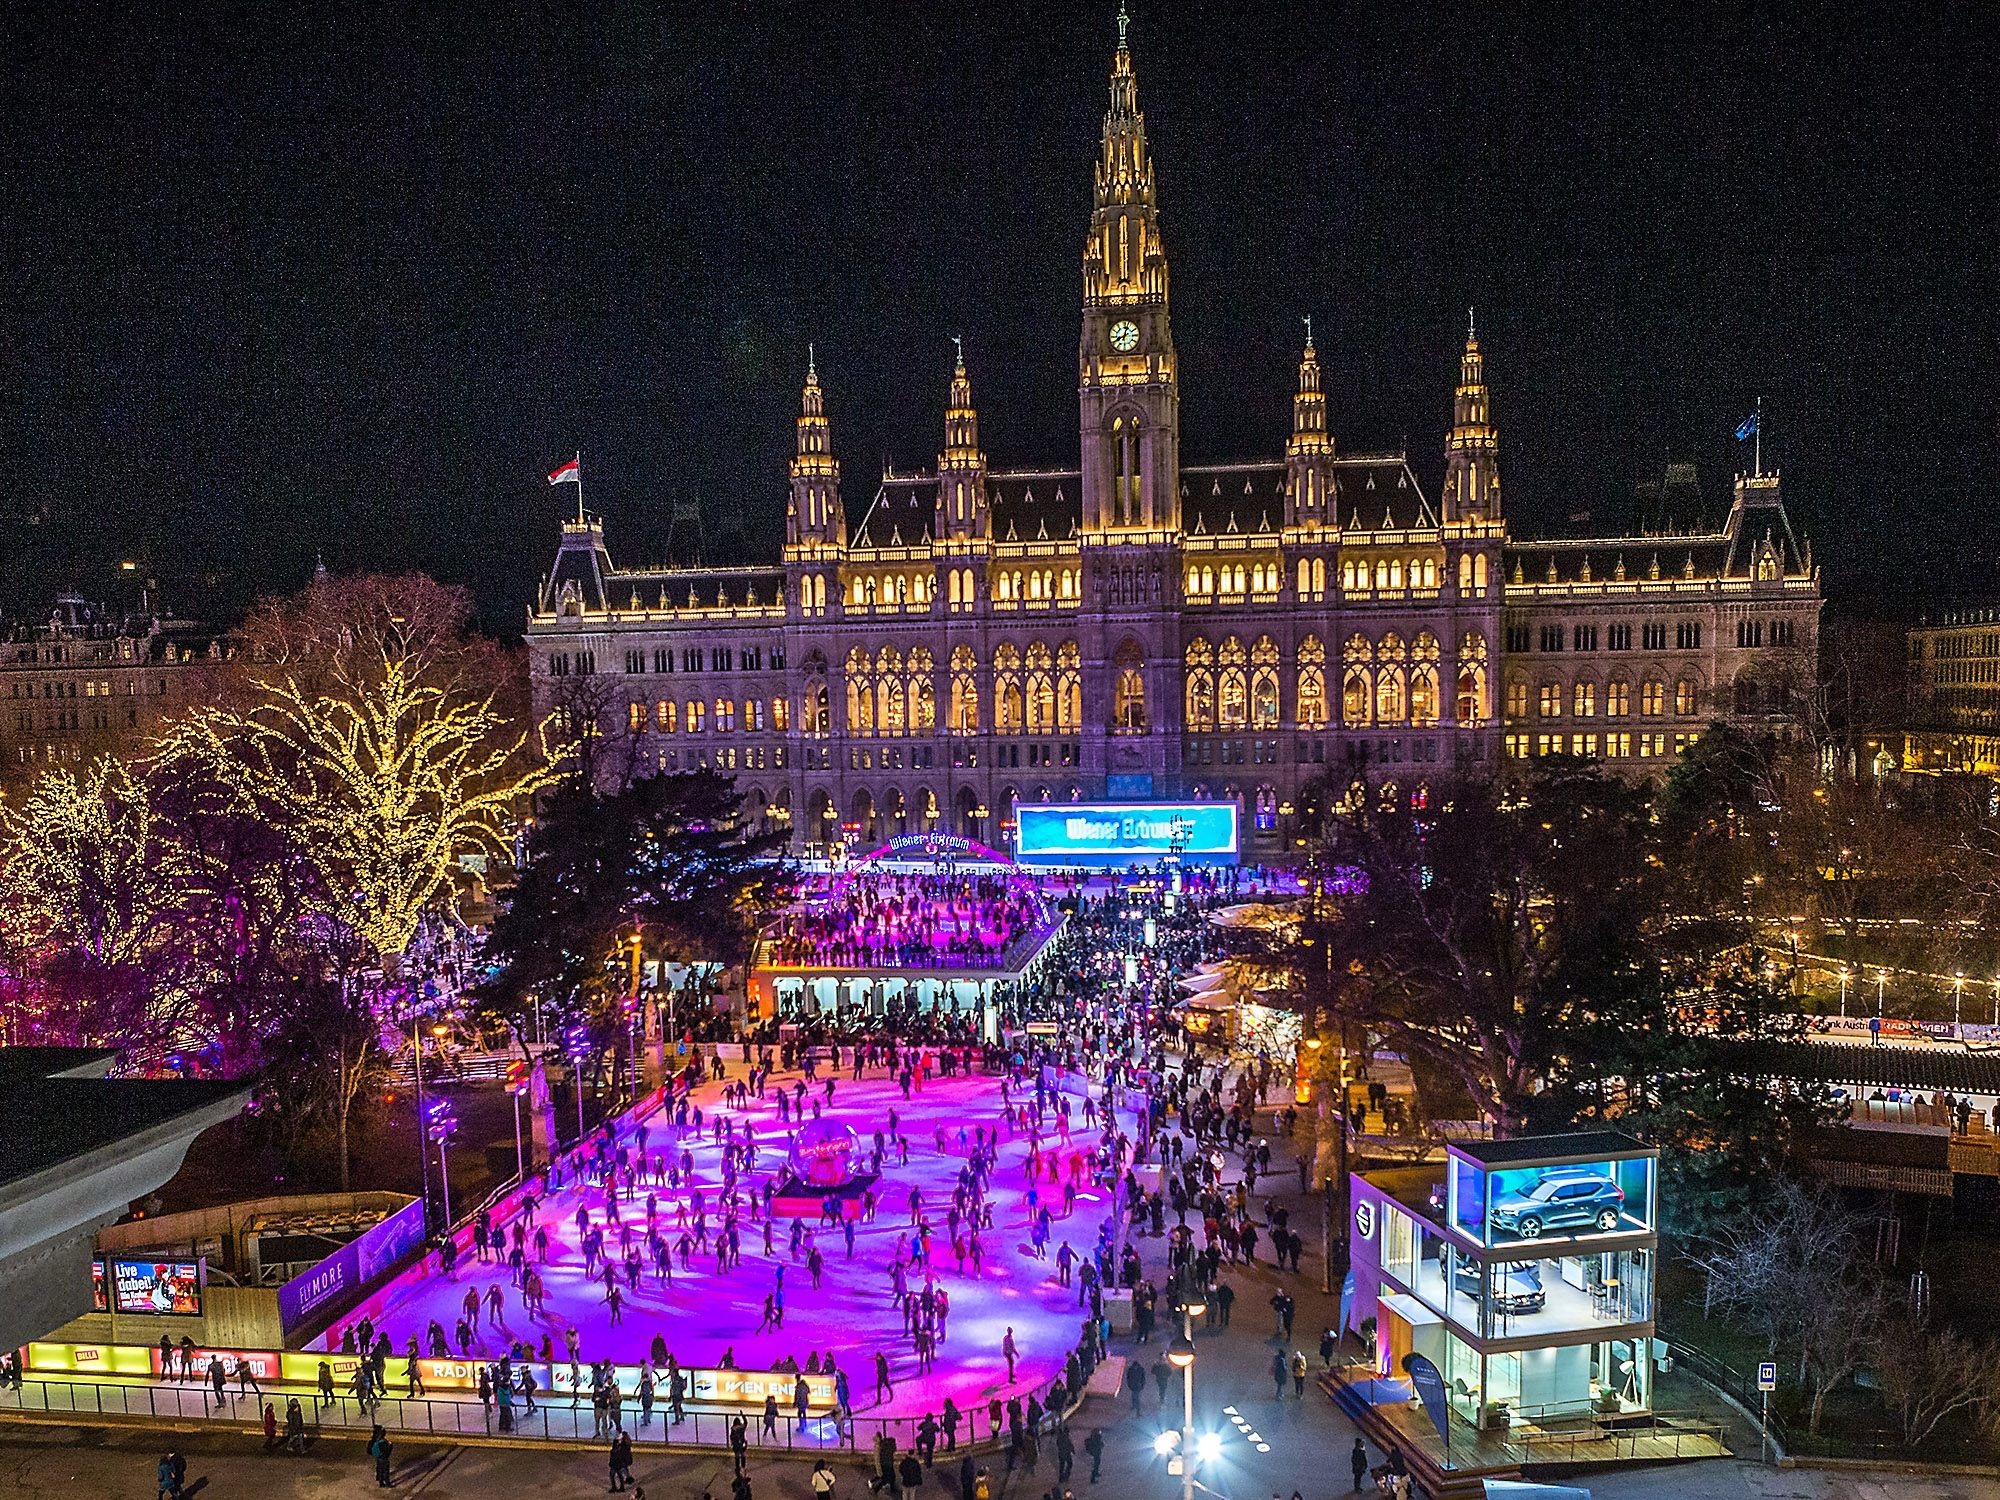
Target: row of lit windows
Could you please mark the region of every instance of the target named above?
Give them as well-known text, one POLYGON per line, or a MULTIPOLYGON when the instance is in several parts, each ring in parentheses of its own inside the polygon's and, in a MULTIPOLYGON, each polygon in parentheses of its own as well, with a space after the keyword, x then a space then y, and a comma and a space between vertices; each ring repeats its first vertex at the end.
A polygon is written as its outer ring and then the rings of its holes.
MULTIPOLYGON (((1615 679, 1601 686, 1591 680, 1573 682, 1566 696, 1564 684, 1545 682, 1534 687, 1532 704, 1539 718, 1563 717, 1566 705, 1572 717, 1585 718, 1597 716, 1601 701, 1604 717, 1621 718, 1631 714, 1634 697, 1632 684, 1615 679)), ((1637 702, 1640 716, 1655 717, 1665 714, 1668 689, 1663 679, 1647 679, 1638 685, 1637 702)), ((1506 686, 1505 718, 1518 722, 1530 716, 1531 688, 1527 681, 1513 678, 1506 686)), ((1681 717, 1693 716, 1697 711, 1701 693, 1695 679, 1683 676, 1673 686, 1673 713, 1681 717)))
MULTIPOLYGON (((681 648, 677 655, 672 647, 656 647, 649 654, 643 649, 629 649, 625 655, 625 671, 631 675, 645 674, 649 669, 656 674, 672 674, 676 669, 688 673, 721 673, 733 671, 754 672, 765 670, 765 653, 763 647, 756 645, 733 646, 715 645, 706 648, 695 646, 681 648)), ((770 649, 770 669, 781 670, 785 667, 785 652, 782 643, 774 643, 770 649)), ((565 675, 551 665, 552 675, 565 675)))
POLYGON ((1696 733, 1628 732, 1619 731, 1601 734, 1594 732, 1550 733, 1509 733, 1504 736, 1503 749, 1506 756, 1517 759, 1558 755, 1569 755, 1594 759, 1657 759, 1681 755, 1700 735, 1696 733))
MULTIPOLYGON (((15 699, 104 698, 115 696, 113 684, 109 680, 85 679, 80 682, 72 679, 66 681, 42 680, 38 694, 34 682, 10 682, 8 696, 15 699)), ((136 679, 126 679, 123 697, 137 697, 139 684, 136 679)), ((164 696, 167 690, 166 679, 155 679, 152 690, 153 696, 164 696)))

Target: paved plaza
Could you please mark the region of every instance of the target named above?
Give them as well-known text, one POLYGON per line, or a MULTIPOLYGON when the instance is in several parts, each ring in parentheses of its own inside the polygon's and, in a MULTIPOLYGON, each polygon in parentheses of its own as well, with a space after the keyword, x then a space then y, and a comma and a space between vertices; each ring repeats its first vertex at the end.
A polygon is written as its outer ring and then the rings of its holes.
MULTIPOLYGON (((723 1106, 722 1084, 707 1082, 694 1093, 704 1128, 676 1130, 663 1112, 650 1122, 646 1149, 693 1155, 695 1183, 641 1188, 618 1206, 644 1256, 646 1193, 657 1192, 659 1223, 670 1245, 683 1233, 681 1213, 697 1187, 705 1197, 710 1235, 685 1268, 676 1254, 671 1283, 663 1284, 647 1258, 614 1323, 603 1283, 586 1275, 575 1215, 581 1205, 597 1227, 605 1224, 604 1190, 572 1179, 552 1194, 537 1219, 551 1237, 547 1262, 537 1266, 545 1287, 545 1316, 530 1316, 503 1263, 476 1261, 467 1249, 450 1277, 431 1259, 392 1288, 378 1317, 397 1355, 434 1320, 452 1334, 468 1290, 503 1295, 498 1324, 482 1309, 471 1353, 495 1360, 518 1340, 537 1347, 548 1333, 562 1363, 566 1331, 577 1331, 582 1361, 643 1362, 657 1333, 684 1368, 715 1367, 728 1351, 742 1370, 769 1369, 787 1355, 804 1367, 813 1353, 834 1357, 849 1374, 855 1409, 870 1416, 913 1416, 938 1411, 948 1394, 962 1409, 1047 1387, 1078 1340, 1082 1316, 1077 1287, 1060 1285, 1056 1255, 1066 1241, 1080 1258, 1092 1252, 1110 1208, 1110 1194, 1083 1175, 1073 1207, 1066 1209, 1062 1186, 1041 1177, 1039 1199, 1055 1217, 1045 1259, 1034 1256, 1024 1168, 1031 1138, 1003 1123, 1000 1078, 977 1073, 949 1079, 934 1075, 908 1096, 878 1065, 856 1083, 843 1065, 827 1103, 824 1067, 804 1097, 828 1118, 854 1127, 865 1158, 877 1131, 894 1131, 909 1148, 906 1162, 893 1138, 886 1149, 873 1222, 857 1224, 851 1257, 839 1228, 803 1221, 825 1264, 818 1288, 808 1273, 809 1246, 789 1249, 794 1219, 775 1216, 766 1254, 763 1219, 740 1220, 741 1262, 727 1272, 715 1269, 723 1152, 713 1127, 718 1119, 756 1133, 758 1164, 738 1185, 757 1190, 782 1164, 796 1123, 780 1121, 776 1091, 803 1081, 797 1070, 776 1076, 761 1100, 741 1110, 723 1106), (933 1228, 929 1267, 950 1308, 933 1370, 921 1372, 889 1279, 896 1252, 915 1249, 911 1190, 921 1192, 920 1214, 933 1228), (999 1160, 991 1178, 994 1225, 981 1234, 983 1262, 955 1259, 945 1219, 978 1127, 1000 1132, 999 1160), (884 1403, 875 1400, 874 1355, 888 1353, 895 1391, 884 1403), (759 1328, 783 1267, 783 1327, 759 1328), (1021 1358, 1009 1381, 1001 1346, 1010 1327, 1021 1358)), ((1062 1178, 1097 1139, 1071 1096, 1074 1126, 1068 1145, 1051 1129, 1042 1151, 1058 1150, 1062 1178)), ((388 1364, 392 1388, 400 1391, 401 1357, 388 1364)), ((907 1286, 920 1291, 925 1273, 913 1268, 907 1286)))

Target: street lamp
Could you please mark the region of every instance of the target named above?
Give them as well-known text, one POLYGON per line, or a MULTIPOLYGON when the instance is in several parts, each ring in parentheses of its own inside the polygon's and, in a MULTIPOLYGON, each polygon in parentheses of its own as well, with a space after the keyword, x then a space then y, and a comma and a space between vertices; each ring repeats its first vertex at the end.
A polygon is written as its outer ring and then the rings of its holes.
POLYGON ((1956 974, 1954 980, 1954 1030, 1956 1035, 1961 1021, 1961 1013, 1962 995, 1965 982, 1965 976, 1962 972, 1956 974))
POLYGON ((1847 1012, 1848 989, 1852 975, 1848 967, 1844 966, 1839 970, 1840 992, 1840 1016, 1845 1019, 1847 1012))
POLYGON ((590 1052, 586 1025, 579 1022, 569 1027, 565 1034, 567 1055, 572 1059, 577 1109, 577 1143, 580 1149, 584 1135, 583 1076, 583 1062, 590 1052))
POLYGON ((1183 1387, 1183 1437, 1181 1459, 1182 1500, 1192 1500, 1194 1488, 1193 1467, 1193 1395, 1192 1372, 1196 1357, 1196 1350, 1191 1338, 1194 1303, 1183 1306, 1183 1332, 1171 1342, 1166 1352, 1168 1363, 1182 1371, 1183 1387))
POLYGON ((1883 999, 1887 976, 1886 968, 1879 968, 1876 976, 1877 992, 1877 1020, 1883 1016, 1883 999))
POLYGON ((453 1115, 449 1101, 439 1097, 426 1107, 427 1132, 436 1143, 439 1155, 445 1228, 448 1233, 453 1222, 449 1185, 447 1145, 456 1131, 458 1123, 453 1115))

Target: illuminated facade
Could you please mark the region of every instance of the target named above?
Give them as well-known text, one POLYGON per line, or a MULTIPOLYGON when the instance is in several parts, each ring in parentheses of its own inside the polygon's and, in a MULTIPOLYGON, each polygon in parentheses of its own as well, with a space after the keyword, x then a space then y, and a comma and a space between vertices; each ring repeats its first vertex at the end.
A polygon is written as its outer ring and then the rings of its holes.
POLYGON ((1420 796, 1451 778, 1500 774, 1507 756, 1583 752, 1635 773, 1657 769, 1717 714, 1784 715, 1778 658, 1810 657, 1819 611, 1817 573, 1786 522, 1775 476, 1739 480, 1728 525, 1717 533, 1517 544, 1507 538, 1483 351, 1468 327, 1437 498, 1428 495, 1405 455, 1338 452, 1308 329, 1282 457, 1228 466, 1182 464, 1167 258, 1161 238, 1154 171, 1121 22, 1083 252, 1078 465, 1020 470, 990 466, 962 353, 951 371, 936 470, 886 473, 856 524, 848 523, 821 380, 810 360, 802 395, 782 561, 766 568, 615 567, 595 518, 570 523, 527 630, 538 702, 598 723, 599 775, 714 764, 736 774, 754 810, 808 845, 939 828, 1001 843, 1016 801, 1188 796, 1239 800, 1249 856, 1278 853, 1305 798, 1420 796))
POLYGON ((1903 737, 1903 770, 1992 776, 2000 773, 2000 609, 1987 606, 1948 612, 1940 619, 1912 629, 1908 635, 1908 708, 1911 727, 1903 737))

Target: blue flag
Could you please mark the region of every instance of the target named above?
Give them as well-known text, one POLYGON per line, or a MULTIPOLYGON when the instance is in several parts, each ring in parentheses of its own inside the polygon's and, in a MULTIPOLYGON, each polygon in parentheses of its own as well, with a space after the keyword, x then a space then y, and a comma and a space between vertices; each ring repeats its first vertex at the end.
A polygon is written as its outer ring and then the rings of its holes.
POLYGON ((1739 424, 1735 432, 1735 438, 1740 441, 1747 440, 1759 432, 1759 412, 1754 411, 1739 424))

